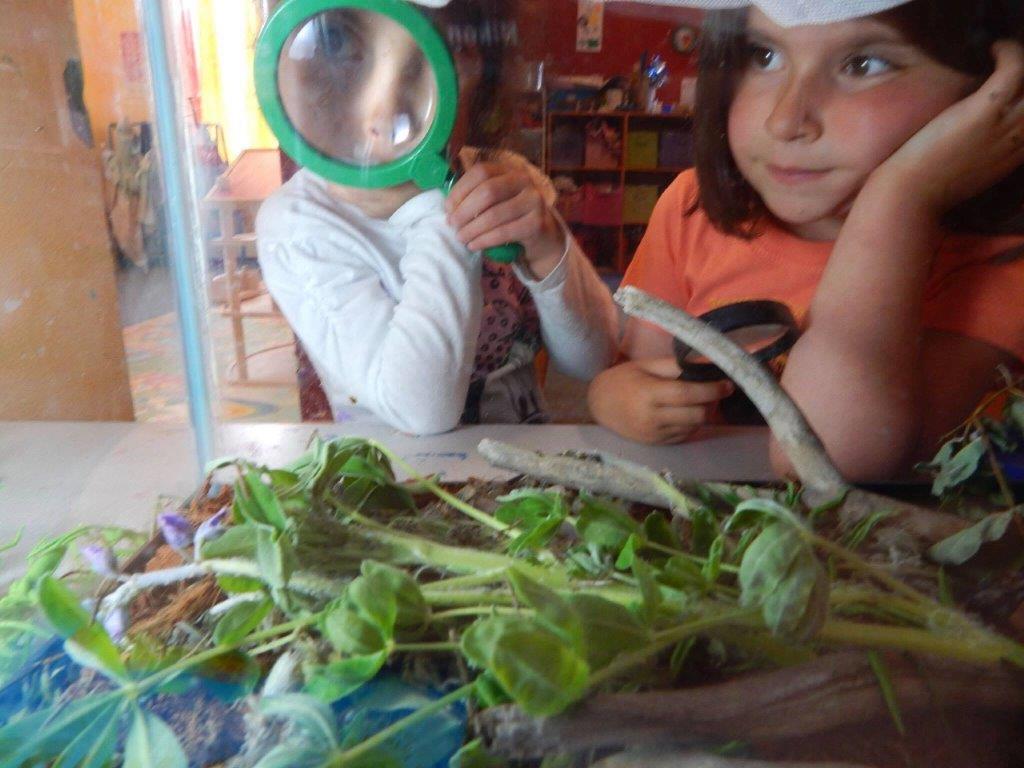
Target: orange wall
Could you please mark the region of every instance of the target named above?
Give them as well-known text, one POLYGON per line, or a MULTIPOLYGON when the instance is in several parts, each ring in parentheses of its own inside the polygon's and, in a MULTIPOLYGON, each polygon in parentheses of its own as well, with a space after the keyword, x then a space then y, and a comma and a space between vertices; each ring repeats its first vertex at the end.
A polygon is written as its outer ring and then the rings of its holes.
POLYGON ((120 120, 139 121, 149 120, 149 92, 146 63, 134 0, 73 0, 85 81, 85 98, 97 146, 106 142, 107 126, 120 120))

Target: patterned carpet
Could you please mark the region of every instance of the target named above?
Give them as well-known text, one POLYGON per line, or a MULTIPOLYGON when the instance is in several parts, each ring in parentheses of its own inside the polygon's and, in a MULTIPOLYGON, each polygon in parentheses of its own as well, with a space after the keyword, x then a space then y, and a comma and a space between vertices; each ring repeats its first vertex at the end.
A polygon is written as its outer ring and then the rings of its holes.
MULTIPOLYGON (((176 317, 172 312, 126 327, 123 332, 136 415, 138 421, 171 422, 188 422, 184 368, 176 317)), ((235 377, 231 324, 227 318, 215 314, 211 319, 211 334, 214 350, 216 386, 215 415, 219 420, 249 422, 294 422, 299 420, 297 389, 294 384, 260 385, 230 383, 235 377)), ((285 321, 277 318, 248 318, 243 321, 250 378, 289 382, 294 380, 295 360, 292 349, 293 337, 285 321)))

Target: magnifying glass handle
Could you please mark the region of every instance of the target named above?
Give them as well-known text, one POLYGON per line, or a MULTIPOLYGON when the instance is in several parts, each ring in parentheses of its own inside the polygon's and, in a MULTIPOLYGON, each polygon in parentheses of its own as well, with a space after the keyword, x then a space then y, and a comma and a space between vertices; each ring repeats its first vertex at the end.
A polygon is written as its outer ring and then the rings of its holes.
MULTIPOLYGON (((511 242, 489 248, 483 251, 484 256, 492 261, 499 263, 506 264, 515 262, 526 251, 521 243, 511 242)), ((458 174, 450 169, 441 188, 445 196, 449 194, 451 190, 458 178, 458 174)))
POLYGON ((502 263, 514 263, 524 252, 524 247, 519 243, 508 243, 488 248, 483 251, 485 257, 495 262, 502 263))

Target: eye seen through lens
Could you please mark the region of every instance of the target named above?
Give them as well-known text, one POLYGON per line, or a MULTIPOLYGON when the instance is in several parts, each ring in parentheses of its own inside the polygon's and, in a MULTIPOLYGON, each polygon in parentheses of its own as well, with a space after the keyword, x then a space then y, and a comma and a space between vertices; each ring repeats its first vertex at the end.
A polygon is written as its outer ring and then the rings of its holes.
POLYGON ((365 10, 339 9, 321 13, 300 24, 284 44, 278 66, 278 87, 288 119, 308 143, 330 157, 350 165, 368 167, 394 161, 411 153, 424 139, 437 113, 438 87, 426 57, 410 33, 403 26, 386 15, 365 10))

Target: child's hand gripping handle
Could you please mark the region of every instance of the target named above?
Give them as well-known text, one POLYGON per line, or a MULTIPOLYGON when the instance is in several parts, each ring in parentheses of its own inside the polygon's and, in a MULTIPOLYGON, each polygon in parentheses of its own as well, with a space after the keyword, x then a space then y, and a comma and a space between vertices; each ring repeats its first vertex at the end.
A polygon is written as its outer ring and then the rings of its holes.
MULTIPOLYGON (((513 263, 525 253, 525 249, 521 243, 512 242, 484 249, 483 252, 484 256, 494 262, 504 264, 513 263)), ((459 178, 459 175, 452 169, 446 178, 442 188, 443 193, 448 196, 452 188, 459 178)))

